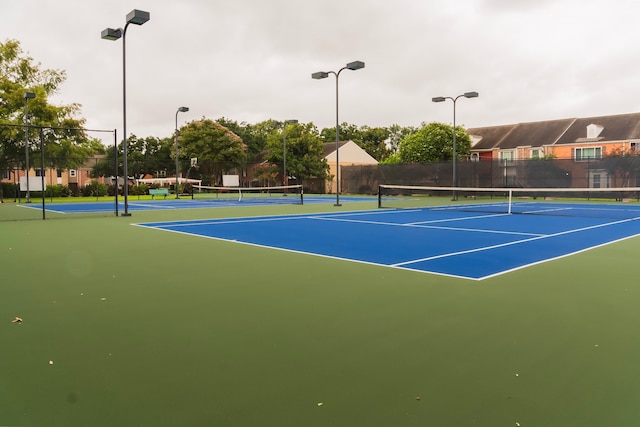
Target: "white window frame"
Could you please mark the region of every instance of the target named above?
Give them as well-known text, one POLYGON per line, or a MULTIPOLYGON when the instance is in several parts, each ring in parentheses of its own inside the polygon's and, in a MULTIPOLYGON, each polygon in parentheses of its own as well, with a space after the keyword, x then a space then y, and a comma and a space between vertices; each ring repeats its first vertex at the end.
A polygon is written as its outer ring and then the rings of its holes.
POLYGON ((542 149, 538 148, 531 148, 530 151, 530 159, 540 159, 542 156, 542 149))
POLYGON ((501 150, 499 153, 499 159, 505 161, 511 161, 516 160, 516 151, 514 150, 501 150))
POLYGON ((603 150, 601 146, 595 147, 578 147, 574 148, 574 161, 587 161, 601 159, 603 150), (593 156, 585 156, 583 153, 587 150, 593 150, 593 156))

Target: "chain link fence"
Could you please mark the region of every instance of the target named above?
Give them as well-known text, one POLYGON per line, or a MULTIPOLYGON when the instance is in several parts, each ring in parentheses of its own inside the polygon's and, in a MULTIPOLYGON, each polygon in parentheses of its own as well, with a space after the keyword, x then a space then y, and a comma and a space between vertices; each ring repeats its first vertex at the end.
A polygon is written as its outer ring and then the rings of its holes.
MULTIPOLYGON (((573 160, 569 159, 499 160, 461 161, 456 163, 457 187, 481 187, 492 188, 496 187, 531 188, 592 188, 633 187, 640 186, 640 156, 623 156, 598 159, 573 160)), ((453 164, 449 162, 441 163, 378 165, 346 166, 341 167, 341 192, 349 194, 375 194, 379 184, 429 186, 453 186, 453 164)))

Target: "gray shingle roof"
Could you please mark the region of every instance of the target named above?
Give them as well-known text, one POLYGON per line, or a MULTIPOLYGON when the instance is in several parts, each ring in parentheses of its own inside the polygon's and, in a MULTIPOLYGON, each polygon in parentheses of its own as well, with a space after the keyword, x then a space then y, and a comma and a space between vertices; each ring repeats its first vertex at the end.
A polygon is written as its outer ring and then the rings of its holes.
POLYGON ((587 137, 587 125, 596 125, 604 127, 601 132, 593 141, 605 140, 610 141, 618 141, 634 139, 640 139, 640 113, 584 118, 573 118, 477 128, 471 128, 466 131, 475 138, 481 138, 472 148, 473 152, 494 149, 513 149, 519 147, 540 147, 546 145, 552 145, 573 144, 591 141, 587 137))

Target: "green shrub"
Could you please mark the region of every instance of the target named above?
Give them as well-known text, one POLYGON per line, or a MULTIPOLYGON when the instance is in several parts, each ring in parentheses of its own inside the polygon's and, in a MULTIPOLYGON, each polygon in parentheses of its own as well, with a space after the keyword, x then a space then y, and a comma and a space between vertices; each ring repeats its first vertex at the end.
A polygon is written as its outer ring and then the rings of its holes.
POLYGON ((0 183, 0 197, 9 199, 10 198, 16 198, 18 189, 16 185, 13 183, 7 182, 4 182, 0 183))
POLYGON ((47 186, 46 187, 46 191, 45 193, 46 197, 69 197, 71 193, 69 187, 61 185, 57 185, 49 186, 51 185, 47 186))
POLYGON ((100 197, 108 195, 108 185, 100 183, 96 180, 92 180, 91 182, 83 187, 81 191, 82 195, 86 197, 100 197))

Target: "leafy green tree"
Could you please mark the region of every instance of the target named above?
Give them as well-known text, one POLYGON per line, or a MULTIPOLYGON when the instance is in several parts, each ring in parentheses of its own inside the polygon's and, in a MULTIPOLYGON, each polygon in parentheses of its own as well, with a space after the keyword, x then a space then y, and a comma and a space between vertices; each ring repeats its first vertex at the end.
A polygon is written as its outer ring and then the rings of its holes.
POLYGON ((162 139, 154 137, 139 138, 132 134, 128 139, 128 173, 133 176, 142 176, 146 174, 155 175, 160 171, 166 171, 167 175, 175 174, 175 153, 171 151, 173 147, 173 138, 169 137, 162 139))
POLYGON ((246 163, 246 147, 243 143, 241 138, 223 125, 209 119, 204 119, 191 122, 181 128, 179 136, 179 158, 198 158, 198 173, 205 183, 221 184, 222 180, 222 175, 227 172, 236 171, 246 163))
MULTIPOLYGON (((348 141, 350 140, 356 142, 356 143, 362 139, 360 130, 358 126, 354 124, 344 122, 339 125, 339 137, 340 141, 348 141)), ((330 128, 323 128, 320 134, 323 142, 336 142, 336 130, 335 126, 330 128)))
POLYGON ((247 157, 250 161, 265 149, 268 135, 274 130, 274 122, 271 120, 264 121, 256 124, 251 124, 244 122, 239 123, 233 120, 222 117, 216 121, 221 125, 227 128, 241 138, 247 149, 247 157))
POLYGON ((417 131, 419 129, 415 127, 404 127, 397 124, 393 124, 387 128, 389 134, 388 143, 388 147, 392 155, 398 153, 400 143, 409 135, 417 131))
MULTIPOLYGON (((424 126, 417 131, 407 136, 400 144, 398 153, 400 162, 405 163, 438 162, 449 161, 453 160, 453 130, 452 126, 441 123, 431 123, 424 126)), ((469 155, 471 145, 471 141, 469 136, 462 127, 456 126, 456 153, 458 158, 463 158, 469 155)))
POLYGON ((359 133, 360 139, 359 141, 353 140, 370 155, 379 161, 386 159, 392 152, 388 146, 388 140, 390 136, 390 133, 388 129, 379 127, 373 128, 366 126, 362 126, 359 133))
MULTIPOLYGON (((65 72, 60 70, 42 69, 41 64, 37 63, 23 52, 18 41, 8 40, 0 45, 0 167, 11 165, 24 167, 25 153, 25 138, 23 125, 25 121, 25 92, 34 92, 35 98, 28 100, 29 122, 31 126, 28 134, 30 158, 37 159, 39 151, 39 127, 46 128, 42 133, 45 155, 59 169, 75 168, 81 165, 92 155, 98 151, 100 143, 95 139, 89 138, 82 128, 86 120, 77 117, 81 107, 77 104, 55 106, 48 102, 49 97, 57 93, 60 85, 66 80, 65 72)), ((42 167, 35 161, 30 166, 42 167)))
MULTIPOLYGON (((316 126, 312 123, 306 124, 291 124, 287 125, 286 146, 286 158, 288 175, 296 177, 299 182, 305 179, 313 177, 324 179, 326 178, 329 167, 323 155, 323 142, 318 133, 316 126)), ((283 160, 284 128, 278 128, 269 135, 267 142, 267 160, 272 163, 283 165, 283 160)))
POLYGON ((635 152, 631 152, 627 150, 616 149, 611 151, 608 155, 599 161, 599 166, 607 171, 612 179, 612 187, 620 187, 633 186, 640 174, 640 157, 635 152))

